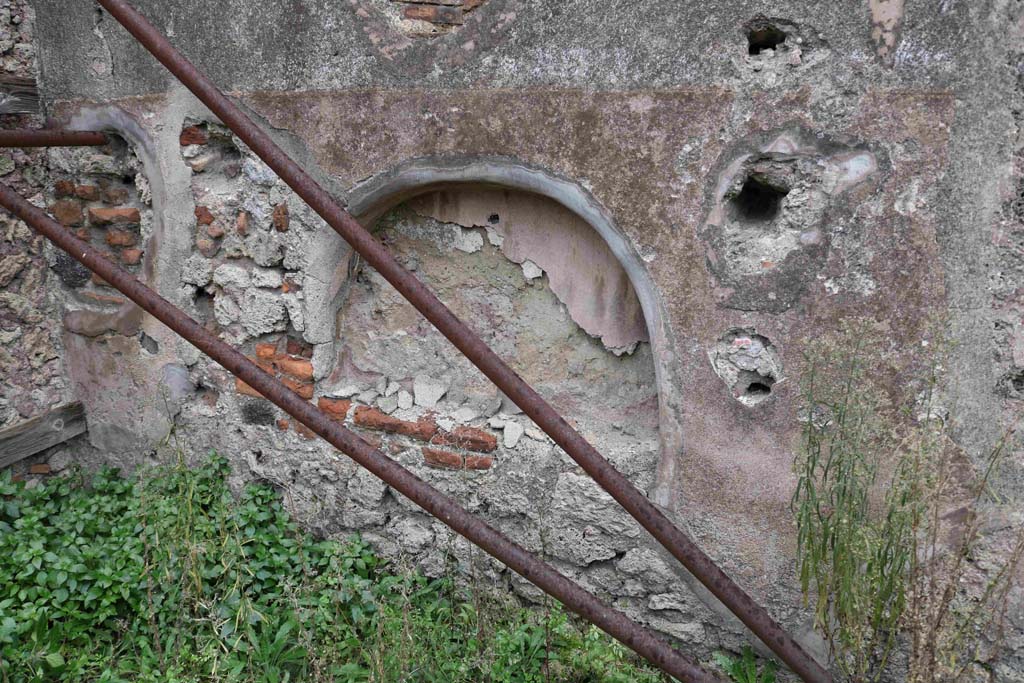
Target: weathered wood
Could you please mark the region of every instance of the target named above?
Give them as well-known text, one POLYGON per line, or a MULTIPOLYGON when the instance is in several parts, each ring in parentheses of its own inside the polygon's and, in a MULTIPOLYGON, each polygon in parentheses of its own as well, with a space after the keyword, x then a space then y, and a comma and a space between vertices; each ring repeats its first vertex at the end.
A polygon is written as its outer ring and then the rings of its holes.
POLYGON ((39 113, 40 109, 39 95, 35 79, 0 75, 0 114, 34 114, 39 113))
POLYGON ((87 428, 84 409, 81 403, 76 402, 58 408, 42 416, 28 420, 0 432, 0 468, 5 467, 48 448, 61 443, 85 432, 87 428))

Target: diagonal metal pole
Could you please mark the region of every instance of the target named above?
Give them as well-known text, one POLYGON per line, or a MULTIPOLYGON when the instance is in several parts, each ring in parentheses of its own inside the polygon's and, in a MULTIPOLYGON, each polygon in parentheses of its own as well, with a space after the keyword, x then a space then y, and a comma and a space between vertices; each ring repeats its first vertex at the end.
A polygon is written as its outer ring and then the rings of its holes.
POLYGON ((73 146, 101 146, 106 144, 110 141, 104 133, 91 131, 78 131, 59 129, 38 129, 28 130, 23 129, 19 130, 0 130, 0 148, 15 147, 25 148, 32 147, 73 146))
POLYGON ((356 434, 333 420, 321 410, 303 399, 179 309, 38 209, 5 184, 0 183, 0 205, 5 208, 117 289, 130 299, 286 412, 428 512, 561 602, 567 607, 614 637, 664 672, 688 683, 725 683, 722 679, 705 671, 651 632, 622 613, 608 606, 504 535, 463 508, 459 504, 371 446, 356 434))
POLYGON ((282 150, 268 136, 168 41, 166 37, 126 0, 96 0, 193 93, 373 267, 520 408, 727 607, 790 668, 808 683, 830 683, 831 677, 800 645, 687 535, 678 528, 502 360, 411 273, 402 267, 381 243, 340 206, 338 202, 282 150))

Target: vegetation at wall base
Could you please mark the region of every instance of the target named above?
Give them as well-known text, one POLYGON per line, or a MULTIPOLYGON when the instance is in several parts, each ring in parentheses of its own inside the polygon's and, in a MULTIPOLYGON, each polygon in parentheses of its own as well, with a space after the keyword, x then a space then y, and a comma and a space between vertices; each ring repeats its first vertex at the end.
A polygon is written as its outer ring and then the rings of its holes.
POLYGON ((171 466, 132 481, 110 471, 52 479, 31 490, 0 473, 0 683, 71 681, 179 683, 233 682, 282 683, 294 681, 464 683, 656 683, 668 680, 596 629, 577 623, 557 608, 526 610, 509 592, 458 589, 452 577, 432 579, 388 566, 358 537, 345 542, 312 539, 290 520, 276 491, 264 485, 251 485, 237 501, 226 486, 227 461, 214 455, 199 467, 171 466))

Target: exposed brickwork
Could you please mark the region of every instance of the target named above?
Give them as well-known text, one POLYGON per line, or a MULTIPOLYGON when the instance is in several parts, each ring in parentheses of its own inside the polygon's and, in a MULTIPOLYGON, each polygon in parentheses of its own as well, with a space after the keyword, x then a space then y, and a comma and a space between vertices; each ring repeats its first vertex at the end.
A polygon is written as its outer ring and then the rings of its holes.
POLYGON ((409 4, 404 9, 403 14, 406 19, 419 20, 442 25, 459 25, 463 23, 463 13, 461 8, 436 5, 431 5, 409 4))
POLYGON ((452 452, 426 447, 421 449, 425 462, 429 465, 436 467, 451 469, 462 469, 464 465, 463 456, 452 452))
POLYGON ((437 425, 432 422, 421 420, 417 422, 404 421, 386 414, 377 409, 366 406, 358 406, 354 413, 354 421, 356 425, 367 428, 411 437, 423 441, 429 441, 438 431, 437 425))
POLYGON ((422 447, 422 452, 425 462, 430 466, 448 469, 488 470, 494 465, 492 457, 470 455, 464 456, 454 452, 428 447, 422 447))
POLYGON ((103 207, 93 207, 88 210, 89 221, 91 226, 100 227, 114 225, 131 225, 138 226, 141 222, 141 215, 139 209, 126 207, 111 208, 103 207))
POLYGON ((318 401, 318 407, 331 416, 334 420, 344 421, 352 405, 351 401, 344 399, 336 399, 325 397, 321 397, 318 401))
MULTIPOLYGON (((255 345, 254 352, 250 359, 267 372, 277 378, 302 398, 308 400, 312 399, 314 394, 313 371, 311 362, 305 358, 278 351, 281 346, 287 346, 287 342, 260 342, 255 345)), ((236 380, 236 391, 244 395, 257 397, 261 396, 255 389, 240 380, 236 380)))
POLYGON ((455 427, 451 432, 440 431, 432 438, 431 443, 487 453, 497 450, 497 439, 495 435, 480 429, 466 426, 455 427))

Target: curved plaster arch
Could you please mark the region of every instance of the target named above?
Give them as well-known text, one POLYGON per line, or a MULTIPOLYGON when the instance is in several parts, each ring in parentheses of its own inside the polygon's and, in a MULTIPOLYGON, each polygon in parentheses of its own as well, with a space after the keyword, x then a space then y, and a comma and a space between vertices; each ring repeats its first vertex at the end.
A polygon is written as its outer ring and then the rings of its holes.
MULTIPOLYGON (((394 207, 417 196, 438 190, 462 187, 486 187, 523 191, 551 199, 578 215, 600 235, 626 273, 640 301, 653 353, 659 406, 659 428, 660 452, 654 487, 650 493, 651 500, 663 507, 672 507, 671 486, 683 441, 680 414, 679 375, 659 292, 642 259, 606 209, 580 184, 557 176, 545 170, 505 157, 432 157, 414 159, 360 182, 348 192, 348 209, 367 229, 394 207)), ((347 274, 338 267, 352 252, 332 230, 320 233, 311 247, 312 259, 307 272, 312 276, 312 290, 307 284, 307 320, 316 320, 315 325, 307 325, 307 340, 317 344, 330 344, 334 337, 333 321, 340 306, 347 274), (318 307, 322 312, 326 303, 332 315, 313 314, 318 307)))

